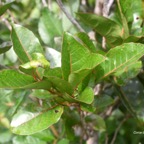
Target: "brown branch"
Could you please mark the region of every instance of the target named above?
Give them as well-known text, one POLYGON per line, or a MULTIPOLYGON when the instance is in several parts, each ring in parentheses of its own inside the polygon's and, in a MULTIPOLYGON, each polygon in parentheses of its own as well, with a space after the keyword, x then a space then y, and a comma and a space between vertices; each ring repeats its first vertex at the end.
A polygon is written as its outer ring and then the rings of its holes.
POLYGON ((54 125, 50 126, 50 128, 55 137, 58 138, 59 136, 59 134, 55 127, 53 126, 54 125))
POLYGON ((123 119, 118 126, 115 132, 112 140, 110 144, 114 144, 118 133, 120 129, 123 124, 127 119, 129 117, 127 117, 123 119))
POLYGON ((64 6, 61 0, 56 0, 60 8, 65 14, 69 20, 70 20, 73 25, 75 25, 78 30, 82 32, 86 32, 84 30, 79 24, 68 12, 64 6))
POLYGON ((48 7, 48 5, 46 1, 47 0, 42 0, 42 3, 44 7, 48 7))

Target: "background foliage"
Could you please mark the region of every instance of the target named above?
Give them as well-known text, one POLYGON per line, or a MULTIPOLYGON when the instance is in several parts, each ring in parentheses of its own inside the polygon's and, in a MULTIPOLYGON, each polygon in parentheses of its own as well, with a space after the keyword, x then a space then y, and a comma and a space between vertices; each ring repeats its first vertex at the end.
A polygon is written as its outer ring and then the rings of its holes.
POLYGON ((98 0, 80 1, 65 0, 61 1, 29 0, 17 0, 13 1, 7 0, 1 0, 0 3, 0 95, 0 144, 7 144, 74 144, 78 143, 83 144, 122 144, 135 144, 144 142, 144 135, 136 132, 143 132, 144 119, 143 115, 144 95, 144 41, 143 37, 144 29, 143 21, 144 15, 144 0, 116 0, 107 13, 102 8, 103 16, 95 11, 98 7, 97 4, 98 0))

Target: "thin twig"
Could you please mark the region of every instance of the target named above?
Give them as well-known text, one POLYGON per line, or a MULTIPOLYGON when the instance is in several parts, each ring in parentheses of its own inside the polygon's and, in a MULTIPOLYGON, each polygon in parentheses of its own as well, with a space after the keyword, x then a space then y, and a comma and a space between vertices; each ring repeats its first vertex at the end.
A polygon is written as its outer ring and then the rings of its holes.
POLYGON ((115 0, 108 0, 110 1, 104 0, 103 11, 103 15, 104 17, 108 17, 110 10, 114 1, 115 0))
POLYGON ((108 144, 108 139, 109 141, 108 135, 106 132, 105 140, 105 144, 108 144))
POLYGON ((48 5, 46 1, 47 0, 42 0, 42 3, 44 7, 48 7, 48 5))
POLYGON ((123 124, 127 119, 129 117, 127 117, 123 119, 118 126, 115 132, 112 140, 110 144, 114 144, 118 133, 120 129, 123 124))
POLYGON ((52 10, 52 4, 51 0, 48 0, 48 6, 49 10, 52 10))
POLYGON ((53 126, 54 125, 50 126, 50 128, 52 132, 56 138, 59 138, 59 134, 55 127, 53 126))
POLYGON ((56 0, 60 8, 65 14, 67 17, 72 23, 73 24, 74 24, 79 31, 84 32, 86 32, 84 30, 79 24, 68 12, 64 6, 61 0, 56 0))
POLYGON ((10 31, 12 30, 11 24, 10 24, 8 20, 3 17, 1 17, 2 20, 10 31))

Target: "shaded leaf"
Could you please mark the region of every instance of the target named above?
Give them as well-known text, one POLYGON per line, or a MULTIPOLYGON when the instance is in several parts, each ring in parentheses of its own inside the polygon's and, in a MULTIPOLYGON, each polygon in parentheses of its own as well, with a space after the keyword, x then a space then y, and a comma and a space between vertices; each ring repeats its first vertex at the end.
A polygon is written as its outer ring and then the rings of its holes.
POLYGON ((9 7, 15 2, 13 1, 9 3, 7 3, 4 5, 0 5, 0 16, 4 14, 9 7))
POLYGON ((65 138, 61 139, 58 143, 59 144, 69 144, 69 139, 66 139, 65 138))
POLYGON ((54 88, 63 93, 67 93, 71 95, 73 94, 74 90, 70 83, 69 83, 66 81, 60 78, 53 76, 49 76, 47 77, 50 82, 51 82, 54 88))
POLYGON ((9 50, 12 46, 9 42, 5 42, 1 44, 0 47, 0 54, 4 53, 9 50))
POLYGON ((46 77, 53 76, 57 77, 62 78, 62 71, 60 67, 55 67, 57 68, 51 68, 53 69, 47 68, 45 69, 44 76, 46 77))
POLYGON ((80 19, 86 24, 95 29, 100 35, 105 37, 106 38, 106 42, 112 47, 116 46, 122 43, 123 39, 122 38, 122 28, 115 22, 107 18, 94 14, 79 13, 77 14, 80 19))
POLYGON ((32 90, 34 91, 30 94, 34 97, 36 97, 40 99, 49 99, 54 98, 54 94, 53 96, 49 91, 45 90, 32 90))
POLYGON ((33 134, 35 133, 46 129, 50 126, 57 122, 60 118, 63 112, 63 108, 59 106, 50 110, 44 111, 39 113, 35 113, 27 112, 17 113, 13 118, 11 124, 11 129, 13 133, 21 135, 28 135, 33 134))
POLYGON ((62 35, 63 29, 62 31, 62 26, 61 22, 52 12, 47 9, 49 8, 44 8, 42 11, 42 15, 39 22, 38 29, 39 33, 41 37, 41 38, 45 44, 50 45, 52 45, 54 41, 54 37, 57 37, 62 35))
POLYGON ((123 69, 121 70, 120 70, 114 74, 116 76, 115 81, 116 82, 118 83, 116 84, 123 85, 128 81, 128 80, 137 76, 140 71, 141 67, 142 69, 142 65, 141 61, 139 61, 134 63, 130 65, 129 65, 123 69))
POLYGON ((86 121, 93 121, 94 125, 94 129, 102 132, 106 130, 106 125, 104 120, 101 116, 97 115, 93 115, 95 116, 88 116, 86 117, 86 121))

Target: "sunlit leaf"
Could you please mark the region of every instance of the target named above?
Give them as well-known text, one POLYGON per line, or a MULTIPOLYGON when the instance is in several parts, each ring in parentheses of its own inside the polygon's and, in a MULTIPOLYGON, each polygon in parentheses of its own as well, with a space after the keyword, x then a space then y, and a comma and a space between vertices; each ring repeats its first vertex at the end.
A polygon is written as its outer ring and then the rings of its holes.
POLYGON ((29 135, 46 129, 50 126, 57 122, 60 118, 63 112, 63 108, 59 106, 59 107, 54 108, 52 109, 37 113, 26 112, 18 113, 13 117, 11 124, 11 129, 13 133, 21 135, 29 135))
MULTIPOLYGON (((87 74, 93 69, 100 63, 105 59, 104 56, 103 56, 99 54, 91 53, 89 49, 82 44, 75 38, 71 35, 65 32, 63 40, 62 53, 62 70, 64 79, 67 80, 69 79, 70 74, 77 73, 83 70, 84 74, 81 78, 79 82, 86 76, 85 70, 88 71, 87 74)), ((75 81, 70 78, 70 82, 73 81, 75 81)))
POLYGON ((106 54, 107 58, 104 62, 103 62, 97 67, 96 68, 96 76, 97 80, 100 79, 104 78, 118 71, 127 67, 128 69, 128 65, 129 65, 135 62, 139 59, 144 55, 144 46, 142 44, 136 43, 125 43, 124 45, 118 46, 113 49, 112 49, 106 54))
POLYGON ((39 41, 31 31, 26 28, 16 24, 13 24, 12 28, 12 32, 11 37, 13 43, 13 47, 17 55, 22 63, 24 63, 28 62, 32 60, 32 54, 35 53, 42 53, 43 55, 43 50, 39 42, 39 41))

